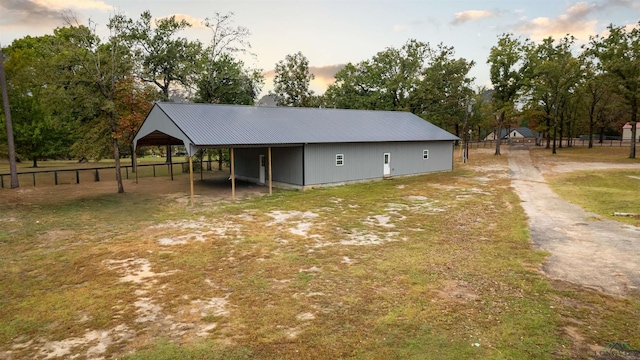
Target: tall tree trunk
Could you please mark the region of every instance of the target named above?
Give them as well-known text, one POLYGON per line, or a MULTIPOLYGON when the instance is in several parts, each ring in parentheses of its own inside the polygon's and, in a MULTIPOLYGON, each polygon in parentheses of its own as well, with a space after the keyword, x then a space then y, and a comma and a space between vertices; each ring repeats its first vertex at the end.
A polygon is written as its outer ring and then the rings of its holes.
POLYGON ((592 102, 589 111, 589 143, 588 148, 593 148, 593 136, 595 121, 594 123, 595 116, 594 118, 595 110, 595 102, 592 102))
POLYGON ((166 164, 170 164, 172 162, 171 145, 166 145, 166 164))
POLYGON ((546 125, 547 129, 546 138, 546 144, 545 148, 548 149, 550 148, 551 142, 551 125, 550 118, 552 117, 547 115, 546 118, 546 125))
POLYGON ((605 127, 603 126, 600 127, 599 140, 599 142, 601 145, 604 141, 604 131, 605 127))
POLYGON ((0 45, 0 85, 2 88, 3 105, 5 114, 7 134, 10 168, 11 188, 18 188, 19 184, 17 172, 17 168, 13 132, 12 118, 11 117, 9 102, 7 85, 4 64, 2 50, 0 45))
POLYGON ((501 154, 500 150, 501 142, 501 135, 504 119, 505 113, 506 112, 502 111, 499 117, 498 128, 497 127, 496 138, 496 145, 495 156, 500 156, 501 154))
POLYGON ((560 111, 559 125, 559 148, 563 148, 562 143, 564 128, 564 109, 561 113, 560 111))
POLYGON ((572 147, 573 143, 572 145, 572 121, 573 117, 572 114, 568 113, 567 120, 567 147, 572 147))
POLYGON ((117 138, 113 137, 114 158, 115 160, 116 182, 117 180, 118 193, 124 193, 123 183, 122 178, 121 171, 120 156, 119 151, 118 142, 117 138))
POLYGON ((629 158, 635 158, 636 156, 636 152, 637 130, 637 115, 638 107, 637 100, 633 99, 635 100, 632 103, 632 108, 631 127, 632 125, 631 132, 631 136, 630 153, 629 158))
POLYGON ((31 167, 36 168, 38 167, 37 161, 37 157, 34 157, 33 160, 33 166, 31 167))
MULTIPOLYGON (((121 169, 119 149, 117 137, 112 135, 113 139, 112 140, 114 155, 115 167, 117 186, 118 190, 117 193, 124 193, 124 191, 121 173, 121 169)), ((115 112, 111 111, 111 126, 112 134, 115 134, 117 129, 116 124, 115 112)))
POLYGON ((553 130, 553 139, 552 150, 552 154, 556 154, 556 141, 558 126, 558 107, 556 106, 555 110, 555 114, 553 130))
POLYGON ((133 144, 130 145, 131 159, 131 163, 132 171, 134 174, 137 170, 137 154, 135 149, 134 148, 133 144))

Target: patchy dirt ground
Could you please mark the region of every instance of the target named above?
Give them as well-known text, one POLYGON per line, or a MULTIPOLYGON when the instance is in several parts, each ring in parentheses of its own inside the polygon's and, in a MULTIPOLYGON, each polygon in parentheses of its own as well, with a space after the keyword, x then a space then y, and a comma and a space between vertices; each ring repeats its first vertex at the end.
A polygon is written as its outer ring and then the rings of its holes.
MULTIPOLYGON (((326 206, 304 211, 275 210, 263 213, 248 211, 221 219, 203 217, 187 220, 168 220, 136 230, 131 236, 145 243, 144 251, 129 252, 125 255, 116 252, 95 264, 118 283, 135 287, 131 301, 122 300, 114 306, 118 325, 101 330, 87 329, 82 333, 62 339, 15 339, 8 352, 0 355, 10 359, 37 351, 37 359, 76 358, 101 359, 115 343, 126 353, 128 344, 141 343, 158 334, 180 342, 188 342, 218 333, 231 342, 241 330, 232 319, 240 312, 234 298, 239 296, 209 277, 205 277, 198 294, 183 293, 180 298, 167 303, 167 280, 184 276, 184 271, 162 268, 150 258, 156 254, 169 254, 206 243, 229 243, 229 250, 219 263, 208 265, 221 274, 239 264, 264 263, 278 254, 279 248, 302 246, 301 255, 344 248, 338 258, 345 267, 357 266, 362 260, 363 247, 405 241, 406 232, 426 231, 405 225, 412 213, 435 214, 450 211, 450 205, 428 197, 428 193, 397 197, 388 201, 376 212, 370 212, 356 220, 357 226, 347 229, 337 227, 331 231, 339 236, 327 238, 322 230, 327 214, 346 213, 358 206, 338 197, 328 198, 326 206), (263 248, 241 243, 241 237, 255 224, 275 234, 263 248)), ((497 190, 481 186, 491 180, 512 178, 512 185, 520 195, 530 220, 532 238, 535 246, 553 253, 543 270, 552 277, 620 295, 639 290, 640 284, 639 229, 601 220, 556 196, 543 181, 545 171, 567 171, 580 169, 579 165, 568 163, 534 168, 528 150, 509 150, 509 166, 500 165, 478 168, 485 175, 473 179, 478 184, 463 188, 445 184, 433 184, 434 188, 455 192, 458 201, 473 197, 482 197, 490 204, 497 190)), ((331 291, 338 292, 337 298, 346 298, 350 289, 342 284, 326 291, 300 290, 289 301, 299 306, 289 307, 293 315, 289 324, 275 326, 273 331, 283 333, 288 341, 297 342, 310 324, 340 306, 333 301, 331 291)), ((36 202, 44 197, 66 201, 90 195, 115 193, 115 182, 109 182, 21 189, 3 194, 23 203, 36 202)), ((173 182, 168 178, 151 178, 125 181, 125 191, 133 193, 166 194, 167 202, 189 202, 188 176, 178 176, 173 182)), ((231 200, 231 187, 226 174, 219 173, 195 184, 196 201, 200 205, 213 205, 231 200)), ((276 290, 337 270, 318 261, 263 280, 276 290)), ((452 279, 436 292, 439 297, 455 304, 475 303, 482 293, 470 280, 452 279)), ((268 192, 267 188, 238 182, 237 199, 262 196, 268 192)), ((42 235, 42 242, 57 243, 62 239, 72 237, 72 233, 56 230, 42 235)), ((581 342, 579 332, 567 328, 569 334, 581 342)), ((383 284, 380 291, 391 285, 383 284)), ((83 317, 77 321, 88 321, 83 317)))
POLYGON ((637 165, 598 163, 568 163, 542 164, 538 167, 533 166, 528 147, 514 146, 509 149, 509 167, 512 178, 512 185, 522 200, 522 205, 529 218, 532 242, 536 247, 550 252, 551 256, 543 266, 543 270, 550 276, 617 295, 640 291, 640 228, 604 219, 562 199, 548 187, 545 181, 544 175, 553 172, 567 172, 579 170, 587 170, 622 168, 631 168, 638 169, 637 165))
MULTIPOLYGON (((115 181, 101 181, 99 182, 86 182, 78 184, 66 184, 54 186, 45 186, 33 187, 28 184, 12 191, 3 191, 2 196, 7 198, 9 202, 23 203, 36 202, 44 199, 55 202, 56 199, 67 201, 89 196, 114 193, 118 190, 115 181)), ((137 184, 135 179, 128 179, 122 181, 125 192, 145 194, 165 194, 169 198, 179 202, 188 202, 190 189, 188 174, 175 175, 172 181, 168 176, 147 178, 139 178, 137 184)), ((194 182, 194 193, 199 202, 205 205, 218 201, 231 201, 231 183, 228 179, 229 173, 216 171, 206 172, 202 181, 197 173, 194 182)), ((243 199, 261 196, 268 193, 267 187, 241 181, 236 181, 236 199, 243 199)))

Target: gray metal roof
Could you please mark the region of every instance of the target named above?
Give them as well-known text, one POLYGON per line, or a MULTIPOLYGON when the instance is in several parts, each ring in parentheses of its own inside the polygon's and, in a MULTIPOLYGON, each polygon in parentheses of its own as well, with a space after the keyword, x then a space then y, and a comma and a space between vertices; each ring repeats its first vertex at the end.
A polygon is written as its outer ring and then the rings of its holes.
POLYGON ((528 138, 535 138, 540 136, 540 134, 526 127, 516 127, 518 128, 514 128, 502 129, 501 134, 501 138, 507 138, 508 134, 510 134, 511 131, 515 130, 519 132, 523 137, 528 138))
MULTIPOLYGON (((193 145, 198 146, 285 144, 317 143, 370 142, 408 141, 429 141, 458 140, 456 136, 408 112, 359 110, 280 107, 265 107, 229 105, 170 103, 155 103, 157 107, 191 140, 193 145)), ((153 120, 148 117, 144 122, 153 120)))

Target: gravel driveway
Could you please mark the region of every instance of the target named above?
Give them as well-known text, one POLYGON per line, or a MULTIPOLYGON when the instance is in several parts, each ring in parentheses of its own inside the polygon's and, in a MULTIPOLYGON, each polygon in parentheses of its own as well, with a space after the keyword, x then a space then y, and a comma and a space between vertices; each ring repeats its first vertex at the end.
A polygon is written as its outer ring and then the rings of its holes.
MULTIPOLYGON (((533 165, 528 147, 512 146, 509 152, 509 167, 512 177, 511 184, 522 200, 522 205, 529 218, 532 243, 538 248, 552 253, 543 267, 543 271, 551 277, 598 289, 611 294, 624 295, 630 292, 640 293, 640 228, 605 219, 596 214, 587 212, 580 207, 561 199, 546 183, 541 171, 533 165)), ((593 164, 589 164, 588 170, 594 170, 593 164)))

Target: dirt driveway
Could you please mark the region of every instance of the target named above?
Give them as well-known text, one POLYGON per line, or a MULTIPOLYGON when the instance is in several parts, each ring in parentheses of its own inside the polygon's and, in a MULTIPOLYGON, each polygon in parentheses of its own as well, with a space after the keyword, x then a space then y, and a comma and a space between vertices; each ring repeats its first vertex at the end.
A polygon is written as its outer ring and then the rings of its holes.
MULTIPOLYGON (((550 252, 551 255, 543 266, 543 271, 551 277, 561 279, 616 295, 624 295, 630 292, 640 292, 640 228, 602 218, 562 199, 546 184, 542 171, 533 165, 528 147, 514 146, 509 149, 509 167, 512 177, 512 185, 522 200, 522 205, 529 218, 532 243, 538 248, 550 252)), ((597 164, 589 164, 589 170, 599 169, 597 164)), ((602 167, 611 167, 610 163, 602 167)))

